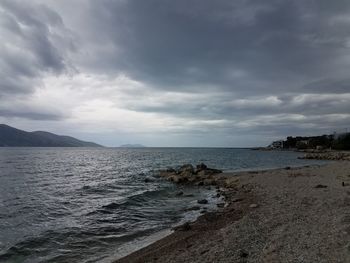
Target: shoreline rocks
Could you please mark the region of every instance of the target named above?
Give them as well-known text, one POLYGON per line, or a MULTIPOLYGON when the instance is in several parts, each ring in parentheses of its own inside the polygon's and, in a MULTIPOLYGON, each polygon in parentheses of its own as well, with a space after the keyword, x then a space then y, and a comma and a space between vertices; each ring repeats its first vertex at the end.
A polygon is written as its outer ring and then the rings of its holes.
POLYGON ((299 157, 299 159, 307 159, 326 160, 335 160, 350 161, 350 152, 341 152, 333 151, 335 152, 329 151, 327 152, 312 152, 306 153, 303 157, 299 157))
POLYGON ((211 177, 216 174, 222 173, 222 171, 217 169, 208 168, 205 164, 201 163, 194 168, 191 164, 182 165, 179 169, 169 168, 165 170, 160 171, 160 176, 165 178, 175 183, 196 183, 199 185, 204 185, 208 186, 211 185, 215 185, 215 180, 211 177))
POLYGON ((159 172, 159 176, 177 184, 187 184, 197 186, 204 186, 206 187, 215 186, 217 189, 221 187, 228 189, 236 188, 239 183, 239 179, 233 175, 227 176, 220 170, 212 168, 206 167, 208 166, 202 163, 194 167, 190 164, 186 164, 177 169, 171 168, 166 169, 159 172))

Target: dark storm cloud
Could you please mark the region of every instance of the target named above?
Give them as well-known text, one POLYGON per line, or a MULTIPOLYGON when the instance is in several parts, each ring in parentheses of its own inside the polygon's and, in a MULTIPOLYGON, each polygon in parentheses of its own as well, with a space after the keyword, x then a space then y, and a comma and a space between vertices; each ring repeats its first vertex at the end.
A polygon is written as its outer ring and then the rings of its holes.
POLYGON ((284 91, 308 92, 305 83, 318 81, 321 76, 334 77, 340 80, 346 77, 345 72, 335 70, 335 64, 343 63, 344 68, 350 62, 337 60, 347 53, 350 29, 346 16, 349 12, 349 4, 345 1, 334 2, 324 1, 194 1, 162 1, 158 0, 146 1, 128 1, 91 1, 89 14, 92 18, 88 27, 98 31, 98 37, 115 46, 108 55, 102 53, 100 59, 95 58, 90 66, 95 70, 110 71, 122 71, 137 79, 148 83, 161 89, 179 90, 194 89, 194 83, 198 90, 210 88, 230 90, 248 94, 284 91))
MULTIPOLYGON (((231 1, 223 0, 213 1, 203 0, 177 1, 162 0, 141 1, 131 0, 112 1, 103 0, 99 1, 77 1, 84 12, 81 23, 72 25, 72 30, 81 36, 80 49, 90 48, 75 65, 79 68, 87 68, 93 72, 106 72, 113 74, 124 72, 133 78, 161 89, 180 90, 222 89, 249 94, 262 94, 286 91, 307 92, 310 87, 309 83, 317 83, 325 78, 335 78, 335 81, 348 82, 344 71, 338 68, 349 66, 349 60, 337 60, 347 53, 349 43, 350 21, 346 18, 349 11, 349 3, 345 1, 299 1, 285 0, 257 1, 247 0, 231 1)), ((6 0, 1 2, 3 13, 2 26, 24 42, 30 58, 35 60, 31 67, 25 66, 31 61, 24 61, 22 54, 15 55, 7 50, 2 55, 10 77, 12 72, 20 76, 29 77, 37 76, 39 71, 62 72, 67 65, 65 54, 67 47, 53 41, 51 28, 66 29, 62 17, 67 13, 74 17, 70 1, 62 1, 62 9, 41 5, 6 0)))
POLYGON ((0 66, 0 76, 1 80, 0 87, 1 95, 8 93, 30 93, 40 82, 40 78, 44 72, 61 73, 66 69, 64 54, 65 47, 63 41, 58 41, 61 33, 66 33, 61 17, 54 11, 45 6, 21 1, 12 1, 2 0, 0 3, 0 19, 1 45, 0 55, 1 59, 0 66))

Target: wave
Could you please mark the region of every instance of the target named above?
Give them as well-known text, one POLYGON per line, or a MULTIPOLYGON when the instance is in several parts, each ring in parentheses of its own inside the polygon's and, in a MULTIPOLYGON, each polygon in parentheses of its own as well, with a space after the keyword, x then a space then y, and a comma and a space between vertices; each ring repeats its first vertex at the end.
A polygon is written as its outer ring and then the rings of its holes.
POLYGON ((150 229, 132 232, 126 232, 126 229, 122 227, 114 227, 110 226, 102 227, 96 226, 85 231, 79 228, 70 228, 69 231, 64 232, 54 231, 45 231, 42 235, 19 242, 2 253, 0 251, 0 262, 75 262, 74 258, 78 257, 80 253, 95 255, 97 248, 104 247, 113 246, 127 242, 139 237, 148 235, 154 231, 150 229), (49 253, 53 246, 55 249, 55 253, 49 253), (75 252, 79 249, 79 253, 75 252))

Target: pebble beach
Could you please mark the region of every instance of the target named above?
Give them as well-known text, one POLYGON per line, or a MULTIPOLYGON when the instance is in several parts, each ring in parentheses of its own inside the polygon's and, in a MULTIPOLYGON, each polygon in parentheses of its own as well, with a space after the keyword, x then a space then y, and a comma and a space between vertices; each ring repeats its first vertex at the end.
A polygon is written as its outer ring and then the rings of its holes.
MULTIPOLYGON (((208 174, 193 180, 194 184, 210 179, 210 183, 225 197, 225 205, 214 212, 207 213, 201 216, 194 222, 187 223, 174 229, 173 233, 160 240, 125 257, 115 261, 116 263, 129 262, 298 262, 322 262, 326 263, 335 262, 343 263, 350 262, 350 161, 335 161, 324 165, 316 165, 297 168, 287 167, 283 169, 230 173, 208 174)), ((165 173, 164 177, 169 177, 169 173, 165 173)))

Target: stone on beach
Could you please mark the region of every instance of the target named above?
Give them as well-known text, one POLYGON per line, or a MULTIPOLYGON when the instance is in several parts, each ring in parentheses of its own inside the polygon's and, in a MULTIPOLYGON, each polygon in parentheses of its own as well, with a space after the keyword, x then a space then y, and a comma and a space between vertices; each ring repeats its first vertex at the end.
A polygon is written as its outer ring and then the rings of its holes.
POLYGON ((173 230, 180 231, 187 231, 191 230, 191 226, 189 222, 185 222, 185 223, 179 226, 173 228, 173 230))
POLYGON ((238 178, 233 177, 229 177, 231 178, 227 178, 225 181, 224 186, 226 188, 233 188, 237 187, 239 181, 238 178))
POLYGON ((299 157, 299 159, 308 159, 327 160, 337 160, 350 161, 350 152, 329 151, 328 151, 324 151, 326 152, 310 152, 306 153, 303 157, 299 157))
POLYGON ((327 185, 326 185, 319 184, 314 187, 316 188, 327 188, 327 185))

